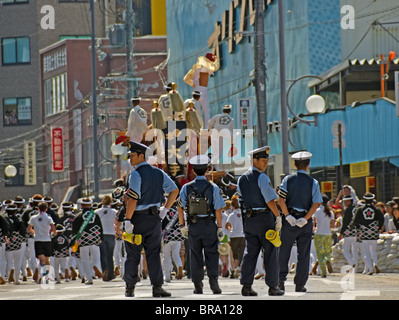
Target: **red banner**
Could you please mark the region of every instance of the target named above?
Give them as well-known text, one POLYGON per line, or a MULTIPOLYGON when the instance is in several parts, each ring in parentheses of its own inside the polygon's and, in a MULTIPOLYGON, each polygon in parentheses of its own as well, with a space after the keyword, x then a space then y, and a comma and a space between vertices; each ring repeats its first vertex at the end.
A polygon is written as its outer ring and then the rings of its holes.
POLYGON ((53 165, 52 167, 53 171, 62 171, 64 170, 63 149, 63 137, 62 128, 53 128, 52 131, 52 151, 53 165))

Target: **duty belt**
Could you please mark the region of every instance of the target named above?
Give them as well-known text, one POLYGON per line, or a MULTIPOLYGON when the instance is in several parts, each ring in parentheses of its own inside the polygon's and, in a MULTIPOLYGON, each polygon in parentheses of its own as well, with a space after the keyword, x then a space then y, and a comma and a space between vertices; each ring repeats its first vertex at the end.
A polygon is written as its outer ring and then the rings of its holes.
POLYGON ((188 223, 190 224, 194 224, 201 220, 215 220, 215 215, 211 214, 204 216, 199 216, 195 214, 189 214, 188 217, 188 223))
POLYGON ((270 210, 266 209, 247 209, 243 210, 243 216, 246 218, 252 217, 261 214, 265 214, 270 212, 270 210))
POLYGON ((304 217, 307 213, 309 211, 298 211, 292 208, 289 208, 288 210, 290 215, 291 215, 297 219, 300 218, 304 217))
POLYGON ((141 210, 136 210, 134 211, 134 215, 154 215, 159 214, 159 209, 155 206, 154 206, 147 209, 141 210))

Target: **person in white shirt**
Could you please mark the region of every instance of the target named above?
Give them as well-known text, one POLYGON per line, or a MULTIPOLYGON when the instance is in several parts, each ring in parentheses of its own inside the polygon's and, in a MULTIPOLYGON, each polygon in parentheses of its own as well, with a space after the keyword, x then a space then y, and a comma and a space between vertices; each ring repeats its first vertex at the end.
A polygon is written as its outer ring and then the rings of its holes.
POLYGON ((234 270, 234 278, 238 278, 240 273, 240 268, 244 252, 245 246, 245 237, 243 229, 243 223, 242 219, 241 210, 239 206, 238 196, 234 195, 232 198, 232 203, 231 203, 233 211, 229 216, 226 223, 226 227, 230 232, 230 242, 231 248, 233 255, 232 270, 234 270))
POLYGON ((214 115, 208 122, 208 130, 210 131, 211 135, 212 158, 213 162, 217 162, 222 154, 223 155, 223 159, 227 159, 229 152, 233 146, 233 131, 235 127, 234 120, 230 115, 232 107, 231 105, 223 105, 222 113, 214 115))
MULTIPOLYGON (((231 205, 231 201, 224 198, 225 200, 225 205, 222 209, 222 226, 223 232, 227 237, 229 243, 230 241, 230 231, 226 228, 226 224, 228 220, 229 215, 232 213, 231 205)), ((219 263, 222 268, 222 272, 221 273, 222 277, 228 277, 229 275, 229 267, 231 259, 231 252, 229 252, 229 253, 225 255, 219 254, 219 263)))
POLYGON ((334 226, 334 215, 329 206, 329 200, 327 196, 323 194, 323 203, 315 212, 313 216, 314 223, 316 227, 314 234, 314 241, 318 262, 320 266, 321 272, 321 277, 326 277, 327 273, 326 266, 327 266, 329 272, 332 273, 332 268, 330 263, 331 259, 332 243, 332 237, 331 230, 334 226))
POLYGON ((168 83, 165 87, 166 93, 160 96, 158 100, 158 105, 161 110, 164 117, 165 121, 172 121, 173 119, 173 111, 170 99, 169 93, 172 89, 172 83, 168 83))
POLYGON ((201 123, 201 128, 205 127, 204 126, 203 122, 204 122, 203 118, 204 120, 203 112, 201 102, 200 103, 201 92, 197 91, 193 91, 192 96, 192 98, 187 99, 184 101, 185 109, 188 107, 190 102, 193 102, 194 104, 194 108, 196 112, 201 123))
POLYGON ((210 118, 209 104, 208 95, 208 90, 207 90, 209 78, 212 75, 220 68, 220 64, 218 59, 213 53, 208 53, 204 56, 200 56, 197 61, 183 79, 187 84, 191 86, 197 91, 201 92, 200 100, 202 108, 204 115, 204 126, 206 127, 210 118))
POLYGON ((144 109, 140 107, 141 97, 135 97, 131 99, 133 108, 130 111, 128 119, 128 126, 126 135, 130 137, 130 141, 141 142, 144 134, 148 131, 147 118, 147 114, 144 109))
POLYGON ((116 235, 114 225, 114 221, 117 217, 117 210, 111 208, 112 198, 110 195, 105 195, 102 200, 102 207, 94 212, 100 217, 103 230, 103 239, 99 247, 100 249, 100 254, 101 268, 103 272, 103 281, 110 281, 115 278, 114 271, 113 255, 115 244, 115 237, 116 235))
MULTIPOLYGON (((48 281, 47 277, 49 273, 50 265, 49 257, 52 256, 52 246, 50 234, 51 230, 55 236, 57 233, 54 222, 50 216, 46 213, 48 206, 46 202, 43 201, 38 204, 39 213, 31 217, 28 223, 28 232, 34 235, 36 257, 39 259, 40 267, 39 273, 44 280, 48 281)), ((38 281, 39 283, 41 279, 39 277, 38 281)))

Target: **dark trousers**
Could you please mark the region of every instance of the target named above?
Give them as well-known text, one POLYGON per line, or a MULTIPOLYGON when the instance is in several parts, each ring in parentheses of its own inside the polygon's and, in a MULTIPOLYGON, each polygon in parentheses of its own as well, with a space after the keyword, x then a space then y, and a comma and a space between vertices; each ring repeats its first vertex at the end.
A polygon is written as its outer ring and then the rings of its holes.
POLYGON ((161 220, 159 216, 150 214, 144 215, 135 215, 134 213, 132 220, 134 227, 133 234, 142 234, 142 241, 141 245, 136 245, 125 241, 126 254, 125 271, 124 280, 128 286, 135 286, 138 280, 138 268, 140 261, 142 248, 144 247, 150 280, 152 285, 159 286, 163 284, 163 275, 160 256, 161 248, 161 220))
POLYGON ((298 253, 296 269, 296 274, 294 278, 294 284, 300 286, 304 286, 308 280, 310 259, 310 251, 311 247, 313 223, 311 217, 307 224, 301 228, 297 226, 292 227, 288 222, 284 220, 281 235, 281 243, 279 260, 280 266, 280 281, 286 281, 289 270, 289 266, 288 265, 292 247, 295 241, 297 242, 297 251, 298 253))
POLYGON ((266 232, 271 229, 275 230, 275 220, 273 215, 270 211, 269 213, 258 214, 249 218, 244 218, 244 229, 246 244, 246 251, 244 255, 241 270, 241 277, 240 282, 242 285, 247 284, 252 285, 254 278, 257 260, 262 247, 264 251, 264 266, 266 274, 265 282, 270 287, 274 287, 278 286, 279 265, 278 260, 278 256, 279 248, 276 247, 269 241, 265 237, 266 232))
POLYGON ((103 272, 108 270, 108 279, 110 280, 114 278, 114 272, 113 253, 115 245, 115 235, 113 235, 103 234, 103 239, 99 247, 100 249, 100 253, 101 267, 103 272))
POLYGON ((213 278, 218 277, 219 255, 218 248, 217 227, 214 221, 210 219, 206 219, 204 220, 199 220, 195 223, 189 225, 189 242, 190 262, 192 283, 196 283, 202 281, 204 278, 204 255, 205 257, 205 264, 208 277, 213 278))

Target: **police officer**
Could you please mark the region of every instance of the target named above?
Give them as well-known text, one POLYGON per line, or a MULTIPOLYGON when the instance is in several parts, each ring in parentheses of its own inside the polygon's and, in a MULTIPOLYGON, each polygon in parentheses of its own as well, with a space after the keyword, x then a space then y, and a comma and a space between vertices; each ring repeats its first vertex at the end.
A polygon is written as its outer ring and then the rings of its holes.
POLYGON ((278 249, 269 241, 265 237, 267 230, 274 229, 279 232, 281 228, 281 218, 275 201, 278 197, 271 184, 268 176, 262 171, 265 171, 268 163, 270 148, 268 145, 249 152, 252 157, 252 167, 239 178, 237 190, 240 196, 240 202, 243 218, 243 224, 246 242, 246 252, 244 255, 241 270, 241 278, 240 283, 243 286, 241 292, 243 296, 256 296, 257 294, 252 288, 257 260, 261 249, 264 248, 264 264, 266 272, 266 277, 265 281, 269 288, 268 294, 276 297, 285 293, 278 288, 279 280, 278 249))
POLYGON ((280 268, 280 289, 285 291, 284 282, 286 281, 288 272, 288 263, 292 247, 295 241, 297 242, 298 260, 294 282, 296 286, 295 292, 306 292, 305 285, 308 279, 313 225, 312 221, 312 217, 315 211, 322 202, 322 197, 317 180, 309 176, 307 172, 312 154, 305 151, 301 151, 292 155, 297 171, 283 179, 278 192, 279 196, 279 204, 285 217, 281 234, 281 245, 279 258, 280 268))
POLYGON ((169 297, 171 294, 162 288, 163 280, 163 275, 160 256, 162 239, 161 236, 161 221, 175 200, 178 194, 178 189, 174 183, 165 172, 147 163, 145 154, 148 149, 144 144, 130 141, 129 153, 130 163, 137 168, 130 174, 129 183, 129 188, 125 193, 127 197, 126 211, 124 223, 126 232, 138 234, 142 235, 142 244, 136 245, 125 241, 127 257, 125 264, 125 272, 124 279, 126 283, 125 295, 133 298, 135 285, 138 280, 138 266, 140 262, 141 252, 143 245, 145 251, 149 274, 153 288, 153 297, 169 297), (164 197, 164 192, 169 194, 166 203, 161 207, 164 197))
POLYGON ((196 178, 192 181, 183 185, 180 195, 178 211, 181 230, 184 237, 188 237, 190 254, 191 277, 195 287, 194 294, 203 294, 203 288, 204 271, 203 266, 204 264, 203 251, 205 256, 205 263, 210 286, 213 294, 220 294, 222 291, 219 286, 218 281, 218 272, 219 260, 218 245, 224 236, 222 228, 222 215, 221 210, 225 203, 220 193, 220 189, 213 183, 208 182, 205 176, 209 166, 209 158, 205 155, 198 155, 193 157, 189 161, 193 168, 196 178), (183 210, 187 208, 187 216, 188 228, 186 227, 183 210))

